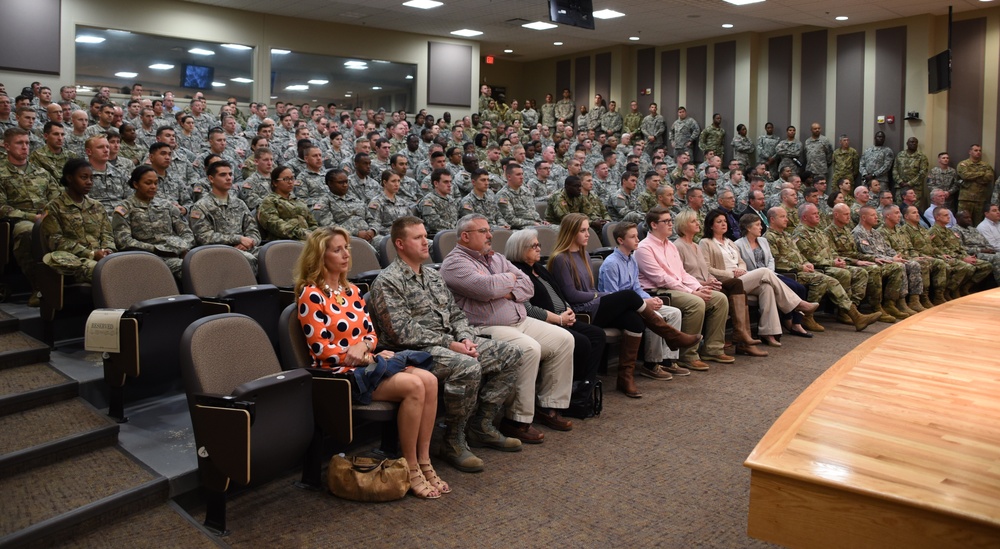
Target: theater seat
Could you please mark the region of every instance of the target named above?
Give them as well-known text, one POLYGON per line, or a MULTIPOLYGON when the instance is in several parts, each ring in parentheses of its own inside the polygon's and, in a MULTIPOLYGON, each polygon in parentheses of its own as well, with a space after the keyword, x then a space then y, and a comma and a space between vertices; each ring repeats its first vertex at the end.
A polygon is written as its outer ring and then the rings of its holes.
POLYGON ((378 254, 368 241, 352 235, 350 243, 351 247, 351 268, 348 274, 348 279, 352 282, 359 286, 362 292, 367 292, 371 284, 381 271, 378 254))
POLYGON ((294 302, 295 298, 293 291, 294 283, 293 269, 305 245, 303 241, 289 240, 278 240, 264 244, 260 249, 258 255, 258 279, 261 284, 274 284, 281 292, 282 306, 294 302))
MULTIPOLYGON (((235 487, 252 486, 269 480, 301 463, 309 448, 317 441, 313 408, 315 385, 312 375, 306 370, 283 371, 259 324, 247 316, 236 314, 222 314, 199 319, 186 329, 181 340, 181 365, 195 439, 200 480, 207 496, 205 526, 221 534, 226 534, 226 497, 235 487)), ((346 380, 325 380, 324 385, 332 389, 321 396, 334 403, 349 398, 350 385, 346 380)))
POLYGON ((40 315, 43 325, 43 340, 51 346, 55 342, 54 323, 57 314, 64 311, 68 312, 87 313, 93 308, 92 287, 90 283, 67 281, 64 276, 43 262, 44 256, 51 251, 41 232, 41 219, 34 223, 32 234, 32 254, 35 261, 34 275, 36 287, 41 294, 40 305, 40 315))
POLYGON ((109 415, 119 421, 126 421, 124 413, 124 385, 131 377, 130 388, 142 397, 162 394, 180 386, 179 345, 181 336, 188 325, 204 315, 202 301, 194 295, 179 295, 174 277, 163 260, 151 253, 140 251, 127 251, 112 254, 100 260, 94 271, 93 292, 94 306, 99 309, 103 308, 128 310, 121 322, 120 340, 121 352, 107 354, 103 361, 105 380, 109 387, 109 415))
POLYGON ((448 230, 435 233, 431 247, 431 257, 434 262, 441 263, 451 250, 457 245, 458 239, 458 235, 457 230, 448 230))

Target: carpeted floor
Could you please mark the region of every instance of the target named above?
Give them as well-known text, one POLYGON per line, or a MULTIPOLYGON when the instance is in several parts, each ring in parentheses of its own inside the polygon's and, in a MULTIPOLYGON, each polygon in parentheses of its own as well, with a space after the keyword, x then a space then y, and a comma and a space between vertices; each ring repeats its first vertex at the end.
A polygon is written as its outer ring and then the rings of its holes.
POLYGON ((0 370, 0 397, 16 394, 66 382, 68 380, 47 364, 31 364, 28 365, 0 370))
POLYGON ((70 399, 0 417, 0 455, 24 449, 72 435, 105 427, 114 423, 106 417, 98 413, 82 399, 70 399))
POLYGON ((204 532, 171 504, 162 504, 153 508, 125 517, 109 525, 97 529, 84 535, 73 537, 67 541, 60 541, 58 547, 66 549, 95 549, 99 548, 118 549, 126 547, 172 547, 189 549, 218 547, 222 545, 218 538, 204 532))
MULTIPOLYGON (((606 377, 605 412, 600 418, 577 422, 574 431, 564 434, 545 429, 546 441, 514 455, 479 449, 487 471, 473 475, 460 473, 437 461, 440 475, 452 485, 454 492, 432 502, 409 497, 389 504, 364 504, 342 501, 326 493, 304 491, 292 486, 298 475, 291 475, 230 499, 228 517, 232 534, 224 540, 234 547, 380 546, 569 547, 600 546, 725 547, 766 547, 746 534, 750 472, 741 464, 780 413, 823 371, 885 324, 878 324, 861 333, 824 318, 828 331, 809 340, 784 336, 785 345, 766 358, 739 357, 735 365, 712 365, 712 370, 669 381, 639 380, 646 398, 633 401, 613 391, 614 377, 606 377)), ((195 517, 203 520, 203 510, 194 510, 195 517)))

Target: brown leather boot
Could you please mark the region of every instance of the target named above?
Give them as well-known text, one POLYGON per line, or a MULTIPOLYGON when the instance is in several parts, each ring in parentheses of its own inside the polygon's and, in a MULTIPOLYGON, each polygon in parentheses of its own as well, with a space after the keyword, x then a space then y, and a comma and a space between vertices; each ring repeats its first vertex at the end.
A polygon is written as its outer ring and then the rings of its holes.
POLYGON ((734 294, 729 296, 730 311, 730 315, 733 325, 733 339, 737 344, 752 345, 759 345, 762 341, 752 338, 750 327, 749 312, 747 307, 745 294, 734 294))
POLYGON ((920 301, 921 296, 914 294, 910 294, 908 298, 906 303, 908 311, 905 312, 913 311, 913 313, 917 313, 922 312, 925 310, 920 301))
MULTIPOLYGON (((879 321, 891 324, 897 322, 897 317, 885 310, 882 304, 871 304, 875 314, 879 315, 877 320, 879 321)), ((851 324, 855 323, 855 320, 851 316, 851 324)))
POLYGON ((869 314, 861 314, 858 310, 856 306, 852 304, 851 308, 846 313, 850 318, 857 331, 861 331, 879 320, 881 313, 877 312, 869 314))
POLYGON ((817 333, 824 332, 825 328, 816 321, 813 314, 804 314, 801 324, 808 331, 817 333))
POLYGON ((682 332, 666 323, 658 313, 647 306, 643 308, 640 314, 646 327, 665 340, 668 346, 672 350, 677 350, 694 346, 699 344, 703 336, 701 334, 693 335, 682 332))
POLYGON ((919 296, 920 302, 924 310, 932 308, 934 305, 930 299, 927 291, 925 289, 925 293, 919 296))
POLYGON ((909 314, 905 313, 903 310, 898 309, 894 301, 890 299, 885 299, 883 305, 883 310, 897 319, 902 320, 909 318, 909 314))
POLYGON ((637 388, 634 381, 634 371, 637 357, 641 341, 641 335, 633 335, 627 332, 624 332, 619 344, 619 356, 618 373, 616 389, 631 398, 641 398, 642 394, 637 388))
POLYGON ((931 300, 932 305, 936 306, 941 305, 947 302, 947 298, 945 296, 945 289, 934 289, 933 297, 931 300))

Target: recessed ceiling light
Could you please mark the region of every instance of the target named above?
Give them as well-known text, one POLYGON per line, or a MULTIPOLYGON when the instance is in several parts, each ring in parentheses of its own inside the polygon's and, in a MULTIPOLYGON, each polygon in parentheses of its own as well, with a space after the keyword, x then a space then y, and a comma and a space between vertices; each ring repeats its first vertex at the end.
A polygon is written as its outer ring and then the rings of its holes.
POLYGON ((638 36, 630 36, 629 39, 631 41, 636 41, 640 40, 640 37, 638 36))
POLYGON ((468 37, 472 37, 482 35, 484 32, 475 30, 467 29, 461 29, 456 31, 452 31, 450 34, 459 36, 468 37))
POLYGON ((305 91, 309 89, 309 85, 288 85, 290 86, 286 86, 285 90, 290 91, 305 91))
POLYGON ((383 88, 379 86, 374 86, 370 89, 375 90, 380 90, 383 88))
POLYGON ((213 81, 211 85, 214 87, 225 87, 226 84, 221 82, 217 82, 213 81))
POLYGON ((77 85, 76 88, 77 91, 87 92, 92 91, 92 90, 93 89, 88 86, 77 85))
POLYGON ((253 81, 254 80, 243 77, 236 77, 231 79, 231 81, 239 83, 252 83, 253 81))
POLYGON ((724 28, 729 29, 734 27, 734 25, 729 23, 724 23, 726 24, 722 24, 722 28, 724 28))
POLYGON ((225 48, 236 50, 250 50, 253 48, 245 45, 228 43, 220 45, 225 48))
POLYGON ((308 84, 319 85, 323 85, 328 84, 329 80, 317 79, 313 79, 315 80, 310 80, 307 82, 308 84))
POLYGON ((502 51, 506 54, 509 54, 514 53, 514 50, 512 49, 506 49, 502 51))
POLYGON ((345 94, 344 97, 346 98, 350 98, 353 96, 350 94, 345 94))
POLYGON ((170 64, 161 63, 158 63, 150 65, 149 66, 148 68, 156 70, 168 70, 174 68, 174 65, 170 64))
POLYGON ((845 21, 849 19, 847 16, 838 16, 834 18, 839 21, 845 21))
POLYGON ((765 0, 722 0, 728 3, 735 5, 743 5, 761 2, 765 0))
POLYGON ((610 19, 622 17, 626 14, 613 10, 609 9, 605 9, 593 12, 593 17, 600 19, 610 19))
POLYGON ((556 46, 562 46, 563 44, 563 42, 560 42, 556 41, 558 42, 553 42, 553 45, 556 46))
POLYGON ((128 35, 133 33, 129 31, 117 29, 106 29, 106 32, 113 33, 128 35))
POLYGON ((375 59, 371 61, 374 63, 385 64, 390 64, 390 61, 382 60, 379 59, 375 59))
POLYGON ((405 78, 405 79, 410 80, 414 79, 413 75, 407 75, 405 78))
POLYGON ((270 96, 270 99, 277 99, 278 96, 270 96))
POLYGON ((534 30, 545 30, 552 29, 557 27, 557 25, 540 21, 536 21, 536 22, 524 24, 521 25, 522 27, 527 28, 534 30))
POLYGON ((411 0, 401 4, 404 6, 421 9, 431 9, 443 5, 443 3, 435 0, 411 0))
POLYGON ((269 51, 274 55, 285 55, 291 53, 290 50, 280 49, 273 49, 273 48, 269 51))
POLYGON ((96 44, 104 42, 106 39, 102 37, 86 35, 81 35, 74 40, 78 43, 96 44))
POLYGON ((214 51, 200 48, 193 48, 188 50, 188 54, 189 53, 196 55, 203 55, 207 56, 210 55, 214 55, 215 53, 214 51))
POLYGON ((133 72, 121 71, 123 72, 119 72, 115 73, 115 76, 121 78, 134 78, 138 76, 138 74, 139 73, 133 72))

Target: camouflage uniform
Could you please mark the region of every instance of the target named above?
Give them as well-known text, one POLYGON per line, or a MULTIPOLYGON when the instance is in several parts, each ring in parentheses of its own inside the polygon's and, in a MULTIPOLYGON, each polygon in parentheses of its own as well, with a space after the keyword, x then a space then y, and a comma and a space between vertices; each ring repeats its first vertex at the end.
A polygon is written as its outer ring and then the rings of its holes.
POLYGON ((725 157, 725 131, 722 127, 717 127, 711 124, 702 131, 699 138, 699 147, 702 152, 710 150, 715 151, 718 156, 725 157))
POLYGON ((294 197, 286 198, 276 193, 271 193, 262 201, 257 215, 262 235, 267 241, 284 239, 295 240, 305 240, 311 231, 316 228, 317 224, 311 213, 309 206, 303 201, 294 197))
POLYGON ((497 203, 500 213, 515 230, 542 224, 542 220, 535 207, 534 193, 523 185, 516 190, 507 185, 496 194, 497 203))
MULTIPOLYGON (((834 262, 833 244, 828 234, 817 227, 810 227, 801 223, 794 232, 796 246, 806 260, 813 264, 816 270, 829 275, 836 279, 844 289, 850 288, 850 297, 852 302, 857 305, 864 299, 869 285, 869 274, 864 268, 849 265, 843 268, 835 267, 834 262)), ((768 230, 769 240, 772 232, 768 230)))
POLYGON ((628 133, 634 135, 640 130, 643 117, 639 112, 633 113, 629 112, 623 116, 622 127, 622 133, 628 133))
POLYGON ((833 161, 833 146, 827 137, 822 135, 818 138, 814 138, 810 135, 805 141, 803 145, 805 160, 805 169, 815 174, 826 176, 833 161))
POLYGON ((209 192, 192 206, 190 217, 190 224, 198 245, 219 244, 233 246, 238 245, 242 236, 254 239, 254 246, 248 251, 240 251, 250 264, 255 274, 257 270, 257 260, 256 256, 261 239, 261 235, 257 223, 253 218, 245 203, 231 196, 221 199, 209 192))
POLYGON ((955 261, 964 263, 972 268, 972 273, 962 284, 966 286, 977 283, 986 278, 992 271, 992 265, 986 261, 978 261, 974 264, 966 263, 963 258, 970 255, 957 235, 951 230, 936 224, 928 231, 931 244, 937 250, 938 254, 951 256, 955 261))
POLYGON ((369 222, 377 234, 372 241, 372 245, 377 249, 382 239, 389 237, 392 223, 398 218, 414 214, 411 207, 400 199, 398 193, 394 199, 390 199, 384 193, 380 193, 370 201, 369 200, 367 214, 369 222))
POLYGON ((692 118, 689 117, 682 120, 678 118, 671 126, 669 134, 669 140, 675 150, 673 156, 676 158, 679 152, 687 152, 690 156, 692 147, 689 147, 685 144, 690 141, 692 145, 698 141, 700 134, 700 128, 697 122, 692 118))
MULTIPOLYGON (((138 145, 130 145, 122 141, 119 156, 126 158, 132 161, 133 167, 138 166, 148 154, 148 148, 145 149, 138 145)), ((64 145, 64 151, 67 149, 64 145)))
POLYGON ((255 170, 252 175, 246 178, 239 186, 238 190, 240 199, 243 200, 251 211, 256 211, 265 197, 271 193, 270 186, 270 175, 266 176, 261 174, 255 170))
POLYGON ((617 111, 608 111, 603 114, 600 119, 600 126, 608 136, 614 135, 619 136, 621 135, 623 126, 623 116, 617 111))
POLYGON ((895 158, 893 169, 893 177, 896 187, 896 201, 901 203, 903 194, 909 187, 915 191, 918 202, 922 202, 924 194, 924 185, 928 175, 929 163, 926 155, 918 151, 911 154, 908 150, 903 150, 895 158))
POLYGON ((494 339, 481 339, 456 303, 440 274, 433 269, 423 268, 418 275, 398 257, 373 283, 368 304, 382 344, 394 349, 415 349, 430 353, 435 361, 433 373, 443 383, 441 398, 445 414, 438 420, 445 423, 444 452, 452 457, 468 452, 464 429, 474 413, 496 412, 511 393, 517 378, 522 351, 514 345, 494 339), (476 344, 479 357, 475 358, 450 350, 449 344, 467 339, 476 344))
POLYGON ((927 180, 928 194, 935 189, 939 189, 947 191, 950 195, 952 201, 959 191, 961 185, 961 181, 956 170, 950 167, 943 170, 938 166, 931 168, 927 180))
POLYGON ((973 162, 970 158, 959 162, 956 170, 961 180, 961 188, 958 199, 959 210, 967 210, 971 215, 975 226, 983 220, 982 208, 986 201, 991 198, 992 191, 991 187, 995 177, 993 168, 985 161, 973 162))
POLYGON ((658 204, 658 200, 655 191, 651 193, 648 189, 644 189, 642 193, 639 194, 638 201, 640 210, 644 213, 648 212, 650 209, 658 204))
POLYGON ((577 111, 577 109, 572 99, 564 99, 557 100, 554 107, 554 116, 556 121, 561 120, 571 124, 574 122, 574 117, 577 111))
MULTIPOLYGON (((64 144, 64 150, 68 151, 77 156, 78 157, 82 157, 85 153, 85 145, 86 135, 80 136, 75 135, 71 130, 66 133, 64 144)), ((143 155, 147 154, 143 151, 143 155)))
POLYGON ((373 230, 377 231, 370 222, 369 215, 366 204, 350 193, 340 196, 333 193, 329 193, 324 196, 313 206, 312 213, 318 225, 322 227, 340 226, 347 230, 351 235, 356 235, 361 231, 373 230))
POLYGON ((800 222, 797 209, 783 203, 779 206, 785 210, 787 215, 788 223, 786 230, 794 233, 796 228, 800 225, 800 222))
POLYGON ((865 150, 861 156, 859 164, 860 175, 863 177, 870 176, 875 178, 884 183, 887 183, 887 179, 893 166, 894 158, 894 153, 888 146, 872 146, 865 150))
POLYGON ((143 202, 133 194, 114 210, 111 221, 112 229, 116 245, 119 250, 140 250, 153 253, 162 258, 175 277, 179 279, 181 275, 183 262, 180 256, 195 246, 193 233, 186 220, 172 203, 158 197, 149 202, 143 202))
POLYGON ((752 167, 753 156, 755 151, 754 145, 749 138, 741 135, 736 135, 732 142, 733 154, 733 158, 738 161, 741 169, 746 171, 752 167))
MULTIPOLYGON (((883 299, 895 302, 902 296, 904 275, 905 271, 901 264, 892 263, 892 264, 873 265, 860 267, 868 272, 868 283, 867 294, 870 304, 874 307, 882 304, 883 299)), ((834 224, 824 229, 833 245, 834 251, 849 264, 849 268, 856 267, 858 262, 862 260, 850 228, 846 227, 840 228, 834 224)))
POLYGON ((421 217, 424 221, 428 234, 432 234, 446 230, 455 229, 458 221, 458 210, 457 205, 451 196, 443 197, 434 191, 424 196, 419 203, 421 217))
POLYGON ((323 196, 331 194, 330 190, 325 181, 325 172, 314 172, 305 170, 298 174, 298 179, 302 187, 295 189, 296 196, 305 201, 308 207, 312 208, 323 196))
POLYGON ((910 240, 915 250, 922 255, 935 258, 944 262, 948 266, 947 291, 958 292, 960 288, 975 272, 974 268, 957 257, 945 258, 934 243, 935 237, 926 229, 918 225, 914 226, 907 223, 903 223, 898 226, 910 240))
POLYGON ((779 232, 770 229, 765 236, 775 261, 775 271, 780 274, 791 275, 799 282, 807 287, 809 291, 807 300, 811 302, 818 302, 828 293, 835 305, 842 309, 849 310, 853 304, 839 280, 817 270, 810 272, 803 271, 802 267, 807 261, 798 249, 796 241, 787 231, 779 232))
POLYGON ((13 242, 13 254, 17 262, 31 282, 34 262, 31 246, 31 236, 36 215, 43 212, 46 204, 60 195, 61 188, 54 178, 45 171, 29 162, 25 166, 17 168, 4 159, 0 165, 0 218, 8 218, 12 221, 11 238, 13 242))
POLYGON ((779 163, 776 169, 779 172, 786 167, 791 167, 793 174, 799 173, 799 167, 795 161, 801 157, 803 148, 801 143, 796 140, 791 140, 785 139, 777 143, 775 147, 775 154, 779 159, 779 163))
POLYGON ((531 108, 527 108, 523 110, 522 109, 521 113, 523 121, 523 127, 530 129, 535 129, 539 121, 539 112, 531 108))
MULTIPOLYGON (((776 154, 776 147, 781 140, 778 136, 765 134, 758 136, 755 149, 757 162, 761 163, 765 163, 776 154)), ((776 166, 769 166, 768 170, 772 177, 775 177, 778 171, 776 166)))
POLYGON ((550 128, 554 128, 556 123, 555 112, 555 103, 546 103, 541 105, 540 109, 542 126, 543 125, 550 128))
POLYGON ((129 177, 109 163, 104 171, 93 170, 93 188, 87 197, 96 200, 103 204, 106 212, 109 217, 117 206, 134 192, 128 184, 129 177))
POLYGON ((625 190, 620 188, 609 203, 608 209, 613 221, 626 221, 636 223, 644 222, 645 214, 641 209, 639 201, 639 193, 635 189, 630 193, 626 193, 625 190))
POLYGON ((853 147, 849 147, 846 151, 841 148, 837 148, 832 154, 833 162, 833 173, 830 188, 836 188, 836 183, 845 178, 850 178, 852 182, 856 180, 858 176, 860 159, 858 153, 853 147))
POLYGON ((349 192, 354 194, 361 202, 367 202, 382 193, 382 188, 380 180, 375 179, 370 174, 362 179, 355 173, 351 173, 348 178, 348 183, 349 192))
POLYGON ((47 213, 42 222, 41 230, 42 239, 51 251, 43 257, 43 263, 60 273, 81 282, 91 282, 97 262, 94 258, 94 251, 101 249, 116 250, 109 219, 101 203, 85 196, 79 205, 65 191, 46 206, 47 213))
POLYGON ((55 153, 47 145, 30 153, 28 161, 33 164, 49 173, 54 179, 59 180, 63 173, 63 167, 70 158, 76 157, 64 147, 61 153, 55 153))
POLYGON ((990 245, 983 235, 977 230, 975 226, 961 227, 956 225, 952 230, 959 238, 962 244, 969 255, 973 255, 981 262, 985 262, 991 264, 993 269, 994 278, 1000 285, 1000 255, 990 245))
POLYGON ((664 141, 664 133, 666 129, 665 122, 662 116, 658 115, 654 116, 651 114, 643 118, 640 128, 642 133, 646 140, 646 150, 650 151, 657 146, 662 146, 664 141))
POLYGON ((936 289, 943 290, 947 287, 949 271, 948 265, 943 260, 921 254, 914 247, 909 236, 903 228, 904 224, 895 226, 891 231, 884 223, 877 230, 892 248, 898 252, 902 257, 916 262, 920 265, 921 283, 925 294, 929 291, 932 285, 936 289))
POLYGON ((509 224, 502 216, 496 201, 495 193, 491 190, 487 189, 484 198, 478 197, 474 191, 469 193, 460 200, 458 206, 458 214, 459 218, 472 213, 477 213, 485 216, 492 227, 500 227, 509 226, 509 224))
MULTIPOLYGON (((900 254, 892 247, 877 229, 867 230, 860 224, 851 231, 857 247, 860 259, 873 262, 877 259, 886 259, 891 260, 900 254)), ((923 277, 921 271, 921 266, 913 260, 894 264, 903 266, 905 283, 901 285, 901 296, 911 295, 918 295, 924 293, 923 277)))

